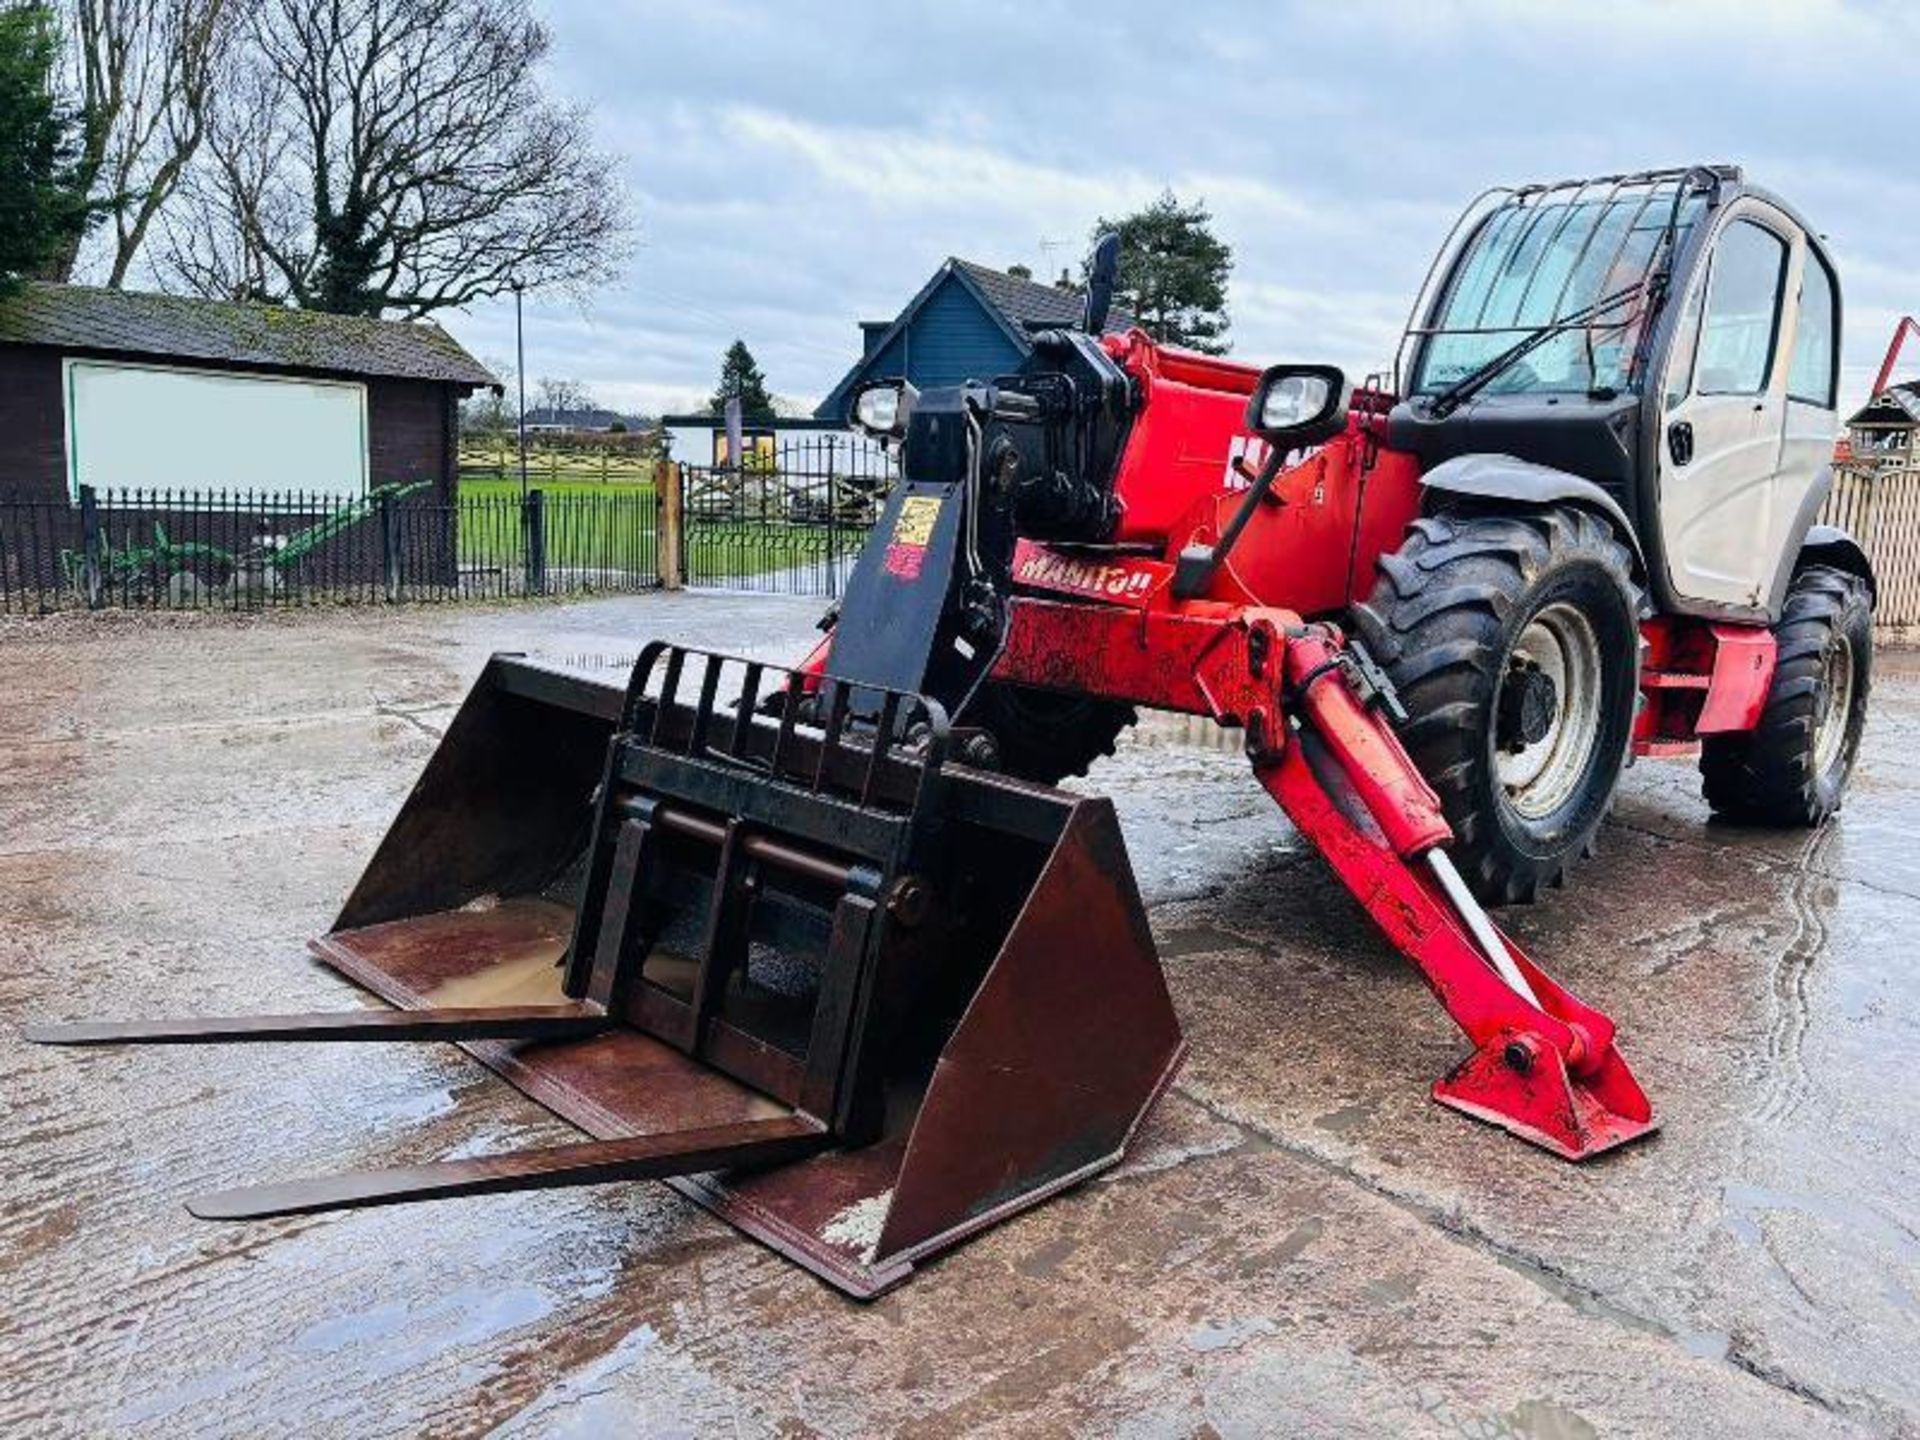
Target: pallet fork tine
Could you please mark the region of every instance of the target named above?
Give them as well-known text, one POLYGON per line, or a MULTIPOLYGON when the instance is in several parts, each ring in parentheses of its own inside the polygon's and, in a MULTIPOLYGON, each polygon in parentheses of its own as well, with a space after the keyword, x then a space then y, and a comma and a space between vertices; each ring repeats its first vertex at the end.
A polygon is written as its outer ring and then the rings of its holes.
POLYGON ((428 1011, 373 1010, 222 1017, 198 1017, 32 1024, 22 1028, 22 1038, 32 1043, 59 1046, 105 1046, 123 1044, 183 1044, 257 1042, 312 1042, 518 1039, 523 1040, 581 1038, 605 1031, 613 1022, 603 1009, 588 1003, 553 1005, 447 1008, 428 1011))
POLYGON ((788 1162, 825 1149, 833 1140, 827 1128, 811 1118, 797 1113, 669 1133, 576 1143, 382 1169, 349 1172, 213 1192, 188 1199, 186 1208, 199 1219, 240 1220, 318 1213, 417 1201, 645 1179, 788 1162))

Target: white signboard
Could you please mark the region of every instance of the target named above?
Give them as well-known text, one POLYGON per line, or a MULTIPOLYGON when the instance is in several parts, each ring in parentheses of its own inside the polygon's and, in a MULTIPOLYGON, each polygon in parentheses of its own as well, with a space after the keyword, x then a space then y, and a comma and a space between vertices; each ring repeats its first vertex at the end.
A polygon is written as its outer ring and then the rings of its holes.
POLYGON ((368 489, 367 407, 365 385, 352 382, 307 380, 70 359, 65 365, 68 481, 72 497, 83 483, 100 491, 163 490, 221 496, 252 492, 300 492, 337 499, 361 498, 368 489))

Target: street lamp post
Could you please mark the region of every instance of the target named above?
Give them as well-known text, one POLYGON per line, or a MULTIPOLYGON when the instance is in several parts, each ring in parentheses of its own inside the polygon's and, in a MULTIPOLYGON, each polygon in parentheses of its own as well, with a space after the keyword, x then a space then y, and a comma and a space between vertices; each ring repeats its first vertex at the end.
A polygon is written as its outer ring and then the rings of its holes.
POLYGON ((511 283, 515 298, 516 338, 516 373, 518 392, 518 457, 523 507, 528 497, 528 469, 526 436, 525 363, 523 316, 523 281, 516 276, 511 283))

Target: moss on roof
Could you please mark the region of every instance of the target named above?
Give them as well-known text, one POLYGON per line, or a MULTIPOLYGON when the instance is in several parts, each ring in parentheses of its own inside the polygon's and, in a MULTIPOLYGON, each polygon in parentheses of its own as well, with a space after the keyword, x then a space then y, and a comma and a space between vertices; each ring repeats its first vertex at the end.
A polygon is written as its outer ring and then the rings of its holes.
POLYGON ((36 283, 0 301, 0 342, 72 350, 90 350, 364 376, 420 379, 476 386, 497 384, 495 378, 439 326, 427 321, 401 322, 297 310, 278 306, 36 283))

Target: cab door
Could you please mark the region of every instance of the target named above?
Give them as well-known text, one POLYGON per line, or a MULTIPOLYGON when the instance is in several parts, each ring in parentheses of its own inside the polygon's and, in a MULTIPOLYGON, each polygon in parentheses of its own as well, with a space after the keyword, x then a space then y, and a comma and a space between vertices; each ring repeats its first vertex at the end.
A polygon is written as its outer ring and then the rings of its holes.
POLYGON ((1802 539, 1795 527, 1807 520, 1807 511, 1818 502, 1813 492, 1823 485, 1832 460, 1834 439, 1839 429, 1836 388, 1841 311, 1838 287, 1834 272, 1816 244, 1803 234, 1796 243, 1799 254, 1791 330, 1780 341, 1785 357, 1785 425, 1774 490, 1773 515, 1768 551, 1777 566, 1784 549, 1802 539))
POLYGON ((1769 546, 1776 526, 1776 475, 1780 468, 1786 408, 1783 368, 1779 363, 1794 231, 1756 201, 1737 205, 1715 238, 1707 266, 1693 279, 1665 382, 1659 463, 1660 524, 1671 587, 1682 598, 1735 608, 1763 606, 1775 570, 1769 546))

